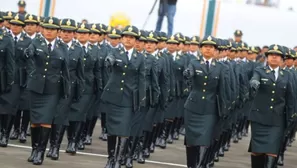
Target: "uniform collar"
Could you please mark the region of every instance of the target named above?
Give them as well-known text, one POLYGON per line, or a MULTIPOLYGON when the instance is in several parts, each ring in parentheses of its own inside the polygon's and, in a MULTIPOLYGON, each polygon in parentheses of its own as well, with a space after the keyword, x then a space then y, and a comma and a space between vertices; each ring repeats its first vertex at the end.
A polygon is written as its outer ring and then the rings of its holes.
POLYGON ((14 41, 16 36, 17 38, 17 42, 19 40, 22 34, 22 33, 17 34, 19 35, 13 35, 15 34, 11 33, 14 41))
POLYGON ((212 63, 213 58, 211 58, 208 60, 206 60, 203 56, 203 60, 204 62, 208 61, 210 65, 211 61, 212 63))

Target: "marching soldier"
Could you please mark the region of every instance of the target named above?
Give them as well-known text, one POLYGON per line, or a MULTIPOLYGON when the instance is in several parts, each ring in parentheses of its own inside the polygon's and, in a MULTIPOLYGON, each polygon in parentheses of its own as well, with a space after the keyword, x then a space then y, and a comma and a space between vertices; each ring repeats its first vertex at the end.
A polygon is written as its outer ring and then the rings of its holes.
POLYGON ((23 16, 24 18, 26 16, 27 12, 25 10, 26 6, 26 2, 24 0, 20 0, 18 3, 18 14, 23 16))
POLYGON ((199 45, 199 36, 193 36, 190 40, 189 54, 189 58, 187 64, 188 65, 192 58, 193 59, 200 59, 199 56, 200 58, 199 45))
POLYGON ((108 161, 106 167, 112 167, 119 168, 121 163, 121 153, 126 154, 126 143, 131 133, 131 124, 133 116, 137 113, 139 113, 140 107, 143 107, 146 100, 145 93, 145 72, 144 57, 134 49, 135 41, 139 38, 139 31, 137 27, 133 26, 126 26, 122 33, 122 40, 123 48, 113 49, 106 58, 107 67, 111 69, 110 77, 105 87, 101 98, 109 108, 108 112, 106 114, 107 129, 110 136, 108 136, 108 161), (118 136, 118 144, 116 148, 116 139, 118 136))
POLYGON ((30 38, 33 39, 36 37, 37 37, 37 33, 39 25, 39 18, 35 15, 29 14, 31 15, 27 14, 29 15, 26 15, 25 22, 26 24, 25 31, 30 38))
POLYGON ((15 104, 18 98, 18 94, 13 93, 16 92, 11 90, 13 86, 17 87, 17 85, 12 85, 14 84, 15 68, 15 49, 13 41, 9 35, 8 35, 4 29, 0 29, 0 59, 1 57, 0 66, 0 80, 2 81, 0 85, 0 120, 1 131, 0 138, 0 146, 3 147, 7 147, 10 132, 13 122, 13 116, 15 104))
POLYGON ((31 38, 29 38, 24 32, 23 34, 23 29, 25 26, 26 21, 23 15, 16 14, 16 15, 13 20, 10 21, 11 29, 11 34, 14 41, 15 47, 15 82, 18 86, 18 88, 15 88, 20 91, 20 95, 18 103, 18 107, 16 107, 17 112, 16 113, 16 117, 14 123, 14 131, 10 137, 11 140, 19 139, 20 143, 25 143, 26 141, 26 133, 28 126, 30 118, 30 108, 29 101, 28 96, 29 98, 29 92, 26 88, 27 84, 28 73, 27 68, 27 60, 25 59, 24 52, 26 48, 28 48, 31 43, 31 38), (22 124, 20 124, 21 120, 21 115, 22 117, 22 124))
POLYGON ((217 45, 216 41, 212 36, 208 36, 201 41, 200 45, 202 56, 201 61, 195 60, 191 61, 188 68, 184 73, 185 77, 192 80, 192 89, 188 98, 185 104, 185 124, 186 132, 185 141, 187 156, 187 163, 188 167, 203 167, 203 162, 207 148, 211 145, 211 143, 215 125, 220 117, 224 117, 225 114, 220 113, 228 103, 225 99, 228 92, 225 81, 228 77, 225 75, 229 73, 227 67, 213 59, 217 45), (198 145, 200 149, 196 149, 198 145))
POLYGON ((251 163, 253 168, 263 167, 268 168, 274 168, 276 165, 276 158, 279 151, 280 147, 283 142, 283 138, 286 126, 291 125, 291 116, 294 116, 294 108, 295 98, 293 90, 292 81, 293 78, 291 73, 280 68, 280 64, 285 54, 282 47, 279 45, 271 45, 266 53, 268 66, 260 67, 256 68, 250 82, 252 94, 254 98, 254 108, 250 114, 252 136, 250 143, 249 152, 251 152, 251 163))
POLYGON ((6 11, 8 12, 4 13, 3 17, 4 21, 4 28, 3 26, 4 30, 8 33, 9 36, 11 34, 10 27, 10 20, 13 18, 14 14, 14 13, 10 11, 6 11))
POLYGON ((69 95, 70 89, 67 50, 67 45, 57 39, 58 32, 60 28, 59 19, 52 17, 46 17, 42 26, 44 29, 44 38, 35 38, 29 47, 26 51, 26 55, 28 63, 28 69, 29 73, 27 87, 30 92, 30 102, 31 135, 32 150, 31 155, 28 159, 28 162, 33 162, 34 165, 41 165, 44 159, 44 155, 51 130, 51 125, 57 110, 56 108, 60 99, 66 99, 69 95))
POLYGON ((240 30, 236 30, 234 33, 234 42, 239 43, 243 42, 242 41, 243 32, 240 30))
POLYGON ((81 47, 73 41, 74 34, 77 28, 75 20, 69 19, 62 19, 60 24, 61 30, 60 34, 61 36, 61 41, 67 45, 68 52, 67 53, 69 72, 70 75, 71 91, 68 99, 61 99, 58 104, 56 110, 57 112, 53 121, 52 128, 50 136, 50 148, 46 156, 54 160, 59 160, 59 152, 60 146, 67 126, 68 128, 67 132, 68 144, 66 149, 66 153, 75 154, 75 142, 76 140, 74 135, 75 133, 75 125, 68 120, 70 113, 70 108, 73 103, 79 101, 82 95, 84 83, 84 79, 83 56, 83 52, 81 47))

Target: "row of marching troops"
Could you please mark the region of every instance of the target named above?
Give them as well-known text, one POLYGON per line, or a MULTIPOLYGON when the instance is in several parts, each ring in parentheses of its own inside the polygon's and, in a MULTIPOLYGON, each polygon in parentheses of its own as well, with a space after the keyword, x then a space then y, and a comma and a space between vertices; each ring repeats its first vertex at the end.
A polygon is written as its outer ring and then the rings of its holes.
MULTIPOLYGON (((26 139, 26 131, 30 120, 32 151, 28 161, 36 165, 42 164, 45 155, 54 160, 59 159, 59 150, 66 128, 68 143, 66 152, 73 154, 91 144, 93 131, 98 117, 101 118, 102 133, 99 137, 107 142, 108 160, 105 167, 109 168, 125 166, 133 168, 133 159, 142 164, 154 151, 155 146, 165 149, 167 144, 179 139, 179 131, 183 124, 185 129, 185 141, 188 167, 197 168, 212 167, 229 148, 231 139, 236 143, 247 133, 250 120, 252 135, 250 146, 252 168, 274 168, 276 164, 283 165, 285 145, 293 139, 296 126, 295 121, 295 97, 293 93, 297 82, 296 72, 293 64, 297 56, 295 51, 280 45, 271 45, 265 53, 265 65, 255 60, 261 51, 255 47, 250 47, 239 39, 235 42, 208 36, 200 40, 198 36, 190 38, 178 33, 168 38, 165 32, 143 31, 134 26, 127 26, 122 31, 102 24, 78 24, 72 19, 59 19, 51 17, 41 19, 34 15, 28 14, 24 16, 7 12, 2 14, 0 21, 1 30, 0 35, 1 70, 0 79, 1 88, 0 101, 1 133, 0 146, 6 147, 9 139, 18 139, 24 143, 26 139), (45 154, 48 141, 50 142, 50 150, 45 154), (13 126, 13 133, 9 137, 13 126)), ((235 32, 236 38, 241 37, 243 33, 239 30, 235 32)))

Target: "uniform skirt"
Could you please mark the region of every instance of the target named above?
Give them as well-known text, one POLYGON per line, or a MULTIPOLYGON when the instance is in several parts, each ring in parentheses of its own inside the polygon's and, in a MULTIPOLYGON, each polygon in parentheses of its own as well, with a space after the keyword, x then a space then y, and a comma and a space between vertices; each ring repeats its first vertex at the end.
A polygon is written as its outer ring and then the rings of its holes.
POLYGON ((125 137, 129 137, 131 134, 131 125, 134 114, 132 107, 122 107, 108 103, 106 103, 107 109, 108 107, 108 111, 106 114, 106 127, 108 131, 109 134, 112 135, 125 137))
POLYGON ((20 98, 18 103, 19 105, 19 110, 29 110, 30 106, 30 100, 28 99, 30 92, 30 91, 24 88, 21 88, 20 91, 21 91, 20 94, 20 98))
POLYGON ((138 137, 141 136, 144 130, 145 123, 145 119, 148 113, 149 109, 149 107, 141 107, 140 112, 138 112, 133 115, 131 128, 131 132, 130 136, 138 137))
POLYGON ((175 119, 173 118, 177 117, 178 109, 177 110, 178 102, 179 99, 174 98, 173 101, 168 104, 168 107, 166 111, 165 112, 165 116, 163 116, 167 119, 175 119))
POLYGON ((31 91, 30 92, 30 115, 31 123, 34 124, 52 124, 52 122, 57 111, 57 106, 60 98, 59 94, 42 94, 31 91))
POLYGON ((279 127, 275 126, 270 126, 261 124, 257 122, 255 122, 251 121, 251 137, 249 149, 249 152, 258 153, 278 154, 282 143, 284 131, 284 126, 279 127))
POLYGON ((85 122, 86 120, 87 111, 89 110, 92 105, 90 102, 92 102, 94 97, 94 95, 92 94, 84 94, 80 99, 79 101, 71 104, 70 108, 69 117, 69 121, 76 121, 85 122))
POLYGON ((155 116, 157 112, 158 108, 150 108, 145 116, 145 118, 143 122, 143 130, 146 131, 151 132, 153 127, 153 125, 155 122, 154 123, 155 116))
POLYGON ((11 91, 9 93, 5 93, 0 96, 0 114, 16 115, 17 110, 18 102, 20 95, 20 89, 19 84, 13 84, 12 87, 11 91))
POLYGON ((202 115, 185 109, 184 122, 186 133, 185 138, 186 136, 186 144, 190 146, 210 146, 213 138, 214 130, 216 124, 219 118, 215 115, 202 115))
POLYGON ((179 100, 178 98, 177 107, 177 117, 179 118, 184 116, 184 105, 186 101, 187 98, 180 98, 179 100))
POLYGON ((96 98, 95 94, 91 99, 89 103, 90 105, 87 110, 87 114, 86 118, 87 120, 91 120, 94 116, 97 116, 98 111, 100 104, 99 99, 96 99, 96 98))

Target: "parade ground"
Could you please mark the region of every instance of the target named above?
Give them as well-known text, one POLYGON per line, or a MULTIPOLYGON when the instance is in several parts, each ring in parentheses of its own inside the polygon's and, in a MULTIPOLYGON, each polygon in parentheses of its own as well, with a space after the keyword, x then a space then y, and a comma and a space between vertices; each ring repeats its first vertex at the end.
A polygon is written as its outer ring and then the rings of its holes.
MULTIPOLYGON (((65 146, 67 143, 67 137, 64 138, 60 152, 60 160, 55 161, 45 158, 43 165, 40 167, 47 168, 51 168, 55 167, 60 168, 104 168, 107 160, 106 143, 98 139, 100 132, 100 125, 97 125, 93 137, 93 142, 91 146, 86 146, 85 150, 78 152, 76 156, 72 156, 65 153, 65 146)), ((169 144, 165 150, 156 147, 155 153, 151 154, 151 157, 146 162, 146 164, 137 164, 135 161, 134 168, 173 168, 186 167, 185 150, 183 143, 184 136, 181 136, 179 141, 174 141, 174 144, 169 144)), ((37 167, 26 161, 30 153, 30 137, 26 137, 28 141, 24 144, 22 144, 17 141, 10 140, 10 144, 8 148, 0 148, 0 160, 2 168, 26 168, 37 167)), ((225 152, 225 157, 221 157, 219 162, 214 164, 216 168, 250 168, 250 156, 247 151, 249 142, 250 135, 246 137, 237 144, 232 143, 229 152, 225 152)), ((293 142, 293 146, 288 148, 285 155, 285 163, 284 168, 296 168, 297 162, 297 144, 293 142)))

